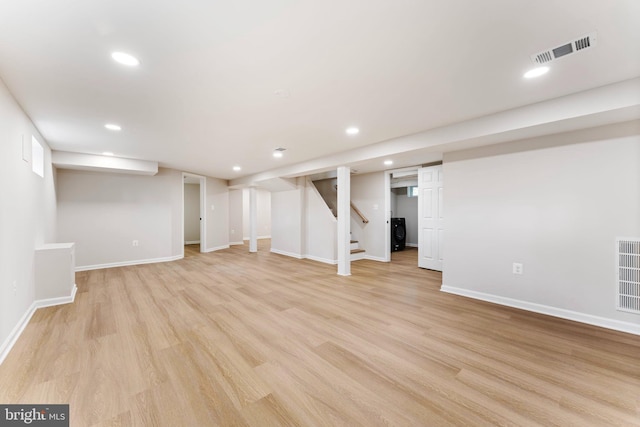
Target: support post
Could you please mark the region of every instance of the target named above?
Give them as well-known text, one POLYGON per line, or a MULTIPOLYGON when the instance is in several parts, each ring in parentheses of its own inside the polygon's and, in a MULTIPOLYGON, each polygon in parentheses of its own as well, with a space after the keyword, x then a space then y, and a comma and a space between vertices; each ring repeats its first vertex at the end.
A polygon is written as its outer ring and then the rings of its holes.
POLYGON ((254 187, 250 187, 249 190, 249 204, 250 220, 249 227, 250 231, 249 250, 252 253, 257 252, 257 189, 254 187))
POLYGON ((337 168, 337 225, 337 239, 338 275, 347 276, 351 275, 350 262, 350 172, 350 168, 342 166, 337 168))

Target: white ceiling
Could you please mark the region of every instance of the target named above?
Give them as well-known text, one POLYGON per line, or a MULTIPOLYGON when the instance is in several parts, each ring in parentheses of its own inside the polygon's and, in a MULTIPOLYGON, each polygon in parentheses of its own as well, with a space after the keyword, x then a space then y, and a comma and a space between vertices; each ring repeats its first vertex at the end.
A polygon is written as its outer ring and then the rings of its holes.
MULTIPOLYGON (((53 149, 92 154, 110 151, 121 157, 158 161, 161 166, 227 179, 231 179, 305 162, 404 136, 563 96, 640 76, 640 0, 395 0, 321 0, 309 1, 279 0, 55 0, 0 0, 0 75, 53 149), (535 80, 524 80, 522 74, 533 67, 529 55, 558 45, 595 30, 599 33, 597 47, 556 61, 547 75, 535 80), (110 60, 114 50, 130 52, 142 61, 138 68, 126 68, 110 60), (113 133, 102 126, 110 121, 122 125, 122 132, 113 133), (285 157, 276 160, 270 155, 275 147, 286 147, 285 157), (346 136, 344 129, 352 124, 362 129, 358 136, 346 136), (242 165, 242 172, 231 171, 234 165, 242 165)), ((433 152, 427 160, 409 157, 414 163, 433 160, 433 152)))

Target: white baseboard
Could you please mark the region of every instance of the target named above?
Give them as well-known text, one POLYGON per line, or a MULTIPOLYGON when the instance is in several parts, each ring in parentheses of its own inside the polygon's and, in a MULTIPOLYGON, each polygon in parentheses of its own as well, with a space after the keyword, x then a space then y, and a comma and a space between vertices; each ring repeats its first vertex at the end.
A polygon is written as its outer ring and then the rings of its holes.
POLYGON ((81 266, 76 267, 75 271, 77 272, 84 271, 100 269, 128 266, 145 264, 165 262, 173 261, 184 258, 182 254, 177 256, 168 257, 149 259, 137 260, 120 262, 112 263, 99 264, 95 265, 81 266))
POLYGON ((418 244, 414 243, 405 243, 405 246, 409 247, 413 247, 417 248, 418 246, 418 244))
POLYGON ((216 251, 225 249, 229 249, 230 246, 228 245, 224 245, 215 247, 211 248, 208 248, 203 251, 203 252, 207 253, 216 251))
POLYGON ((9 335, 0 348, 0 365, 9 353, 24 330, 29 322, 34 313, 37 308, 35 301, 34 301, 27 310, 21 318, 18 323, 13 329, 9 335))
POLYGON ((382 257, 378 257, 370 255, 365 255, 364 259, 380 262, 390 262, 388 261, 382 257))
POLYGON ((237 245, 243 245, 244 243, 243 241, 240 241, 236 242, 230 242, 229 244, 230 246, 237 245))
POLYGON ((28 324, 33 315, 38 308, 48 307, 56 305, 61 305, 74 302, 77 290, 77 286, 74 284, 71 295, 67 297, 62 297, 39 300, 34 301, 27 310, 13 329, 7 338, 0 347, 0 363, 1 365, 9 353, 28 324))
MULTIPOLYGON (((256 236, 257 240, 264 239, 270 239, 271 237, 271 235, 266 235, 268 236, 256 236)), ((243 237, 244 242, 245 241, 249 241, 250 239, 250 237, 243 237)))
POLYGON ((479 292, 460 288, 443 285, 440 291, 480 300, 520 309, 552 316, 605 328, 637 335, 640 335, 640 324, 636 324, 573 311, 545 305, 479 292))
POLYGON ((303 259, 303 256, 300 254, 279 250, 279 249, 272 248, 271 247, 270 252, 281 255, 292 257, 298 259, 303 259))
POLYGON ((196 240, 198 241, 185 241, 185 243, 183 244, 187 245, 200 244, 200 240, 196 240))
POLYGON ((306 254, 305 256, 304 254, 304 258, 328 264, 336 265, 339 262, 336 260, 332 260, 314 256, 306 254))
POLYGON ((75 283, 70 296, 61 297, 45 299, 35 300, 36 308, 41 308, 72 303, 74 302, 76 293, 77 293, 77 287, 75 283))

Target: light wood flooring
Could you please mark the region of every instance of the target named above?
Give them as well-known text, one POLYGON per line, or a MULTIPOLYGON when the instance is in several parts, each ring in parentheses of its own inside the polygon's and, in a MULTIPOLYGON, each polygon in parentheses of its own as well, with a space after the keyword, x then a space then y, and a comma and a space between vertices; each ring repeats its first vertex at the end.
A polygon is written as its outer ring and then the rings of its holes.
POLYGON ((205 255, 190 247, 181 261, 90 271, 77 274, 78 293, 74 304, 38 310, 0 369, 0 403, 69 403, 72 426, 440 426, 451 425, 640 426, 640 337, 476 301, 440 292, 441 274, 416 268, 416 250, 394 253, 393 262, 354 261, 350 278, 336 276, 334 266, 272 254, 265 250, 250 255, 246 246, 236 246, 205 255))

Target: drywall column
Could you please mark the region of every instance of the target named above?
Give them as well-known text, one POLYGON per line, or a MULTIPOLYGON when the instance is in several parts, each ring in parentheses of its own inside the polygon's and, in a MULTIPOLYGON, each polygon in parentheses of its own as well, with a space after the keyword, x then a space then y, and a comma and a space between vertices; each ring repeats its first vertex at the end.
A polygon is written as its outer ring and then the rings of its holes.
POLYGON ((249 205, 250 217, 250 223, 249 225, 250 231, 249 252, 257 252, 257 189, 254 187, 250 187, 249 190, 250 201, 249 205))
POLYGON ((348 276, 350 274, 350 167, 337 167, 337 241, 338 275, 348 276))

